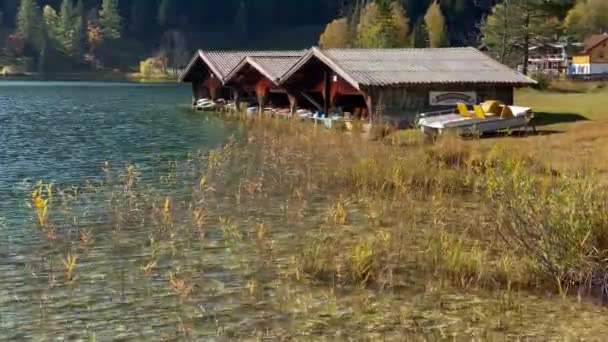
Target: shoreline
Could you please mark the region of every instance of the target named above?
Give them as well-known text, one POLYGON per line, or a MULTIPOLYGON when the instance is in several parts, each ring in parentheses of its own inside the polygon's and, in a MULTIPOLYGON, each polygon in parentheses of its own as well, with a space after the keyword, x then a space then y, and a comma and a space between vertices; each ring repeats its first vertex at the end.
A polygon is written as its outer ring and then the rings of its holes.
POLYGON ((111 72, 107 73, 91 72, 77 72, 73 73, 47 73, 43 74, 37 73, 30 73, 6 75, 0 74, 0 81, 4 80, 17 81, 88 81, 111 82, 149 83, 178 83, 177 78, 169 77, 155 78, 147 79, 139 76, 139 74, 131 73, 111 72))

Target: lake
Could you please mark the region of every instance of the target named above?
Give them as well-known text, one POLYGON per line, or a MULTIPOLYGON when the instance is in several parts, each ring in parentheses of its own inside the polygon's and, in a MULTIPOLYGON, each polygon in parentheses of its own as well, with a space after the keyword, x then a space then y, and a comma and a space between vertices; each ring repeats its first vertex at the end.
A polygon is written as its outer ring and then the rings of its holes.
MULTIPOLYGON (((365 191, 348 193, 374 183, 365 184, 369 151, 385 151, 319 127, 295 127, 273 121, 258 123, 242 120, 224 120, 215 115, 190 111, 190 87, 181 85, 78 82, 9 82, 0 82, 0 335, 7 340, 286 340, 376 340, 507 339, 530 338, 551 339, 606 336, 606 309, 591 302, 517 288, 474 287, 463 280, 456 286, 430 266, 435 262, 426 257, 436 251, 435 260, 445 254, 433 228, 483 230, 494 218, 484 216, 466 199, 445 197, 441 203, 408 196, 373 196, 365 191), (436 217, 428 217, 432 205, 444 206, 436 217), (366 283, 370 268, 376 271, 376 283, 366 283), (355 183, 343 170, 359 171, 355 183)), ((518 259, 504 263, 517 268, 518 259)), ((399 158, 402 149, 390 154, 399 158)))
POLYGON ((184 110, 190 104, 190 87, 181 85, 77 82, 54 82, 0 81, 0 212, 4 212, 6 219, 16 218, 19 213, 14 211, 16 200, 23 201, 23 190, 40 180, 63 184, 81 184, 99 180, 104 162, 122 166, 127 163, 133 163, 143 170, 158 166, 163 161, 182 159, 188 154, 206 146, 211 147, 223 143, 230 133, 221 122, 203 121, 200 117, 184 110))
POLYGON ((28 194, 36 183, 41 180, 60 186, 65 185, 82 187, 102 181, 104 162, 122 169, 127 163, 135 165, 143 178, 152 177, 154 173, 168 168, 168 162, 187 159, 188 154, 222 145, 231 133, 231 129, 218 120, 202 120, 201 116, 189 111, 190 87, 176 84, 139 84, 121 83, 0 81, 0 219, 2 223, 0 249, 2 257, 0 276, 3 280, 1 292, 0 328, 20 326, 11 330, 12 338, 33 337, 19 312, 12 312, 7 302, 15 298, 6 292, 18 291, 22 280, 18 275, 11 281, 9 276, 23 267, 22 247, 36 245, 36 238, 32 236, 31 210, 27 207, 28 194), (10 319, 14 315, 19 321, 10 319))

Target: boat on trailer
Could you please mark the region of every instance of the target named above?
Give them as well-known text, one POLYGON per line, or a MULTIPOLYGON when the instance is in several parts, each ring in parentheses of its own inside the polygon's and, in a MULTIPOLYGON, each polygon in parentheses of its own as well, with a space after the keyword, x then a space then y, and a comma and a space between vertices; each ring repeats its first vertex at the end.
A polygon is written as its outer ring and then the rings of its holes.
POLYGON ((531 122, 534 117, 534 113, 531 108, 518 106, 510 106, 498 101, 487 101, 479 105, 473 105, 471 110, 465 103, 458 103, 455 109, 424 113, 420 114, 418 125, 424 133, 435 135, 451 131, 461 135, 465 135, 489 133, 521 129, 526 130, 531 126, 531 122))

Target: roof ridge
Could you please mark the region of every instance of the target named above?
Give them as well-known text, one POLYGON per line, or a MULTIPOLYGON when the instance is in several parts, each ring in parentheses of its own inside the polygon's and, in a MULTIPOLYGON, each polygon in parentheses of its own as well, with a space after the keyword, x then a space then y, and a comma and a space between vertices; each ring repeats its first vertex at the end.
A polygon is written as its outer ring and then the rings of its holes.
POLYGON ((425 50, 460 50, 471 49, 478 50, 472 46, 464 46, 462 47, 440 47, 430 48, 432 47, 424 48, 330 48, 326 49, 315 47, 319 50, 324 51, 339 50, 346 51, 350 50, 355 51, 363 51, 367 50, 374 51, 372 50, 379 51, 395 51, 410 50, 414 51, 425 50))
POLYGON ((293 55, 258 55, 254 56, 248 56, 245 58, 301 58, 301 56, 293 55))
POLYGON ((258 50, 254 49, 248 50, 237 49, 233 50, 227 49, 200 49, 197 51, 210 52, 215 52, 236 53, 240 53, 261 52, 261 53, 268 52, 304 52, 308 50, 306 49, 262 49, 258 50))

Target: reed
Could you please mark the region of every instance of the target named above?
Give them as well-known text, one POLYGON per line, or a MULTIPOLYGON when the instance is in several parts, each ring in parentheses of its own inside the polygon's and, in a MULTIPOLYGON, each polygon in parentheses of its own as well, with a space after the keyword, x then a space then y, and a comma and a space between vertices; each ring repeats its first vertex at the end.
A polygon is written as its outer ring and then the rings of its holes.
MULTIPOLYGON (((38 259, 49 262, 49 290, 54 290, 54 263, 60 255, 66 282, 82 279, 71 296, 83 295, 99 278, 121 293, 124 304, 137 305, 139 288, 146 292, 145 298, 167 304, 172 332, 184 338, 201 339, 199 328, 232 339, 247 339, 247 328, 261 336, 280 337, 341 336, 357 338, 349 328, 371 326, 371 339, 383 337, 374 332, 402 329, 405 334, 452 337, 449 332, 426 329, 430 325, 450 328, 446 314, 473 315, 482 321, 468 324, 514 331, 509 319, 526 300, 519 294, 554 292, 567 302, 572 294, 601 296, 608 244, 606 207, 608 196, 601 175, 581 169, 575 173, 549 165, 534 156, 496 144, 447 136, 430 143, 413 131, 371 142, 361 134, 325 130, 308 124, 262 117, 254 118, 230 114, 234 124, 246 128, 222 147, 188 156, 188 161, 163 163, 163 171, 150 175, 132 165, 117 171, 104 164, 104 182, 67 190, 41 183, 28 194, 37 230, 45 244, 38 259), (445 293, 486 298, 485 314, 450 308, 445 293), (113 253, 103 277, 91 271, 89 264, 98 252, 113 253), (219 306, 237 307, 263 314, 248 320, 219 306), (169 305, 161 298, 171 293, 169 305), (261 333, 260 326, 274 327, 261 333)), ((41 278, 46 265, 29 270, 41 278)), ((53 307, 45 308, 44 316, 53 317, 53 307)))

